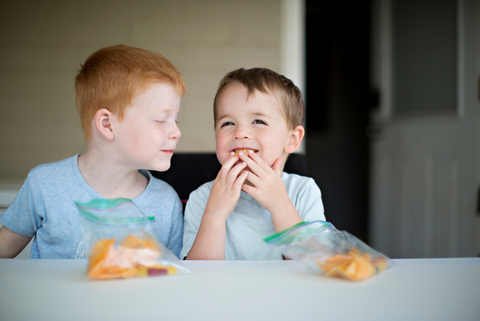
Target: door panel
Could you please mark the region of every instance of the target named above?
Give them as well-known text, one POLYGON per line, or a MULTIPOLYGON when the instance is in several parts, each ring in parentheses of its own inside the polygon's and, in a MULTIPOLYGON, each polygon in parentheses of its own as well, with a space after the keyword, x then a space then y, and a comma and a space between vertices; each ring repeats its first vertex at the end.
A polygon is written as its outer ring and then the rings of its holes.
MULTIPOLYGON (((477 98, 476 51, 475 22, 478 17, 478 1, 457 1, 457 52, 454 56, 457 64, 456 79, 456 107, 452 109, 426 107, 421 109, 416 106, 407 113, 395 111, 398 101, 406 102, 410 100, 402 90, 398 90, 395 85, 399 73, 395 66, 396 52, 395 25, 401 17, 394 15, 395 1, 410 1, 413 6, 416 1, 406 0, 374 0, 372 16, 373 27, 372 84, 380 93, 380 109, 371 116, 372 124, 380 134, 372 138, 370 241, 373 247, 394 258, 421 257, 452 257, 476 255, 475 235, 477 186, 478 180, 476 157, 479 106, 477 98)), ((434 6, 440 2, 428 1, 429 5, 434 6)), ((430 98, 422 103, 429 104, 430 98)), ((416 32, 414 27, 409 32, 416 32)), ((438 86, 439 92, 444 87, 438 86)), ((408 49, 414 51, 415 47, 408 49)))

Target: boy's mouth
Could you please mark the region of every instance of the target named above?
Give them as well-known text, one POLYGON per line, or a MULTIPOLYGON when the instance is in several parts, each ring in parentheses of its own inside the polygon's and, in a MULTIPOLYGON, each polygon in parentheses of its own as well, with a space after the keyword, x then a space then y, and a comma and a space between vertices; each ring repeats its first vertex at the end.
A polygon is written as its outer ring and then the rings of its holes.
POLYGON ((236 156, 241 152, 242 152, 246 155, 249 155, 249 153, 258 153, 258 150, 257 150, 246 148, 242 149, 237 149, 231 150, 234 152, 234 156, 236 156))

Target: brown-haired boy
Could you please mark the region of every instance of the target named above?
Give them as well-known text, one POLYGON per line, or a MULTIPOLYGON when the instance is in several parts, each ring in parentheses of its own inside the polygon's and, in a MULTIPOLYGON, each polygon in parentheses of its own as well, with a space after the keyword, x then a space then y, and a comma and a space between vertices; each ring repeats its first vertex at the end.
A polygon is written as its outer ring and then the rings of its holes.
POLYGON ((204 184, 190 195, 185 211, 183 248, 179 257, 190 259, 243 259, 248 260, 263 259, 282 259, 281 251, 264 243, 263 238, 290 227, 302 221, 325 220, 324 211, 320 191, 313 179, 283 172, 287 156, 299 148, 305 132, 303 127, 304 107, 300 90, 288 79, 268 69, 255 68, 250 70, 239 69, 229 73, 221 80, 214 102, 214 114, 216 138, 216 155, 222 167, 214 181, 204 184))
POLYGON ((93 53, 82 66, 75 79, 76 103, 88 148, 86 153, 53 163, 41 165, 31 170, 16 199, 0 218, 4 225, 0 231, 0 257, 15 257, 35 235, 30 258, 85 258, 84 237, 77 208, 74 202, 87 202, 95 198, 129 198, 148 216, 154 216, 160 242, 177 255, 181 251, 183 228, 182 205, 176 192, 166 183, 153 177, 147 170, 166 171, 170 166, 170 161, 181 133, 177 125, 177 116, 182 98, 187 88, 180 73, 167 59, 155 52, 128 46, 118 45, 103 48, 93 53))

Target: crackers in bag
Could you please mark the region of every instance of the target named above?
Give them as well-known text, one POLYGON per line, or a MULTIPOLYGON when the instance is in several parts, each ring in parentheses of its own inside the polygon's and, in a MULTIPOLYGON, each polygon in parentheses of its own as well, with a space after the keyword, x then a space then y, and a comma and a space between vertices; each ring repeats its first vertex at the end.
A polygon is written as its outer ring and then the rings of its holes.
POLYGON ((338 276, 354 281, 358 281, 367 279, 376 274, 385 270, 386 268, 386 260, 381 257, 373 261, 369 253, 362 254, 358 249, 353 248, 346 254, 338 254, 327 259, 325 261, 317 260, 317 264, 326 272, 325 276, 329 277, 338 276))
POLYGON ((332 277, 340 277, 352 281, 358 281, 365 280, 393 266, 395 263, 386 256, 372 248, 348 232, 337 230, 331 223, 318 220, 316 221, 298 223, 290 228, 277 233, 264 239, 267 243, 277 247, 281 251, 284 256, 301 262, 314 273, 320 272, 321 276, 332 277))
POLYGON ((115 238, 111 239, 100 239, 94 246, 89 257, 89 264, 87 274, 88 279, 110 279, 127 278, 147 276, 152 276, 164 274, 176 274, 176 268, 172 266, 164 266, 157 261, 162 256, 159 249, 150 239, 142 239, 130 234, 115 248, 115 238))

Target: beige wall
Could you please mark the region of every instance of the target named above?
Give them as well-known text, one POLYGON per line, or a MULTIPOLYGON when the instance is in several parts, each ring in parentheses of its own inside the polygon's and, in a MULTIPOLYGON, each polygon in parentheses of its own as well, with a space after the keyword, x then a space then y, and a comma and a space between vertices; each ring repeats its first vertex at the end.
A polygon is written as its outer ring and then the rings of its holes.
POLYGON ((188 91, 182 103, 179 119, 182 135, 177 151, 215 151, 212 112, 212 102, 218 82, 227 72, 240 67, 248 68, 262 66, 281 72, 282 59, 281 48, 285 43, 281 41, 281 12, 286 0, 205 0, 138 0, 134 1, 104 0, 50 1, 18 0, 2 4, 0 12, 0 179, 11 178, 23 179, 31 168, 39 164, 65 158, 86 150, 74 101, 74 77, 80 65, 90 53, 104 46, 122 43, 157 51, 169 59, 183 74, 188 86, 188 91))

